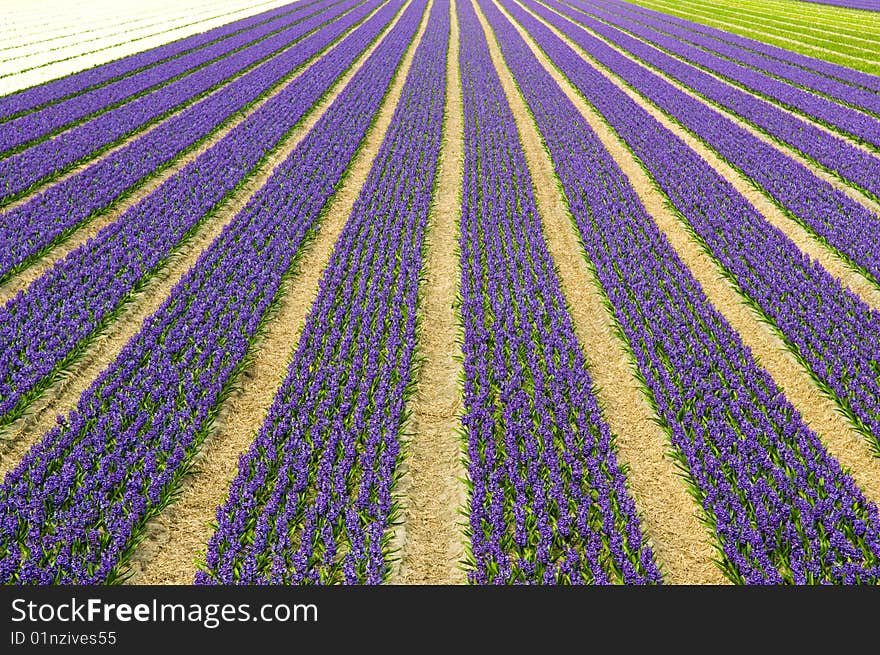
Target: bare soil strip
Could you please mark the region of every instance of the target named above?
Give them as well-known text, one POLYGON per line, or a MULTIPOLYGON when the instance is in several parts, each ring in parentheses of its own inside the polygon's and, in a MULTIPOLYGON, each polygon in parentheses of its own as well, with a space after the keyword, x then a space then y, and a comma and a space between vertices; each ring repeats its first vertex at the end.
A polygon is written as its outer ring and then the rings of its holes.
MULTIPOLYGON (((801 41, 791 36, 784 36, 776 34, 768 33, 766 35, 800 47, 835 56, 870 64, 876 64, 876 60, 861 57, 836 50, 801 41)), ((747 31, 757 36, 746 37, 763 42, 762 37, 766 34, 759 30, 747 28, 744 26, 729 22, 713 16, 710 20, 713 22, 710 26, 723 29, 733 34, 738 34, 737 30, 747 31), (725 27, 719 28, 718 24, 725 27)), ((687 13, 687 20, 706 25, 704 17, 699 14, 695 18, 692 9, 689 13, 686 8, 676 8, 683 13, 687 13)), ((807 55, 817 58, 822 59, 821 55, 807 55)))
MULTIPOLYGON (((666 454, 671 448, 667 434, 654 421, 655 415, 646 398, 645 391, 634 374, 628 347, 616 333, 614 319, 604 305, 601 286, 584 250, 551 162, 535 125, 494 40, 490 34, 490 50, 516 120, 530 172, 534 180, 536 201, 543 220, 544 232, 578 336, 586 356, 604 418, 610 424, 621 463, 628 467, 628 482, 645 529, 667 582, 675 584, 725 584, 727 580, 712 560, 715 554, 709 531, 700 521, 702 511, 692 498, 671 457, 666 454)), ((517 25, 526 42, 582 111, 587 111, 584 103, 536 49, 525 32, 517 25)), ((586 117, 594 130, 598 121, 593 114, 586 117)), ((604 139, 606 146, 619 151, 621 147, 604 139)), ((488 32, 488 25, 480 11, 479 18, 488 32)), ((645 206, 653 213, 655 202, 645 206)))
MULTIPOLYGON (((299 143, 330 105, 354 74, 352 69, 332 87, 323 101, 318 103, 303 123, 278 144, 263 163, 235 194, 225 200, 168 259, 165 264, 123 308, 113 322, 92 340, 84 352, 68 370, 64 377, 44 392, 42 396, 31 405, 23 416, 0 431, 0 477, 14 467, 32 445, 41 439, 44 433, 53 426, 57 415, 66 414, 74 408, 80 396, 100 373, 116 358, 123 347, 140 329, 144 320, 159 308, 172 288, 195 263, 199 256, 219 235, 223 229, 245 205, 250 198, 268 179, 273 171, 299 143)), ((361 58, 355 63, 355 69, 365 59, 361 58)))
MULTIPOLYGON (((581 25, 586 30, 594 37, 601 40, 625 56, 656 74, 683 92, 711 107, 756 137, 779 150, 808 168, 811 172, 875 213, 880 214, 880 202, 871 198, 869 194, 855 187, 849 183, 839 174, 826 169, 822 165, 811 160, 786 143, 780 141, 766 134, 733 112, 699 96, 693 91, 665 73, 644 63, 613 42, 581 25)), ((796 118, 801 119, 830 134, 845 141, 849 144, 873 155, 878 156, 872 149, 803 116, 797 115, 781 106, 776 106, 796 118)), ((589 58, 593 65, 605 71, 602 65, 589 58)), ((570 18, 558 12, 554 12, 572 22, 570 18)), ((727 84, 731 83, 713 75, 717 79, 727 84)))
MULTIPOLYGON (((811 25, 785 20, 788 16, 778 13, 778 8, 775 12, 769 7, 744 6, 740 5, 735 9, 740 17, 758 25, 795 35, 799 34, 806 38, 815 39, 836 45, 841 42, 841 37, 846 38, 845 45, 870 53, 876 49, 876 41, 870 34, 860 35, 849 32, 844 33, 836 31, 836 26, 821 22, 814 16, 807 14, 791 14, 791 18, 809 21, 811 25), (773 13, 764 13, 768 11, 773 13)), ((841 24, 841 27, 852 27, 852 23, 841 24)), ((714 20, 721 20, 714 16, 714 20)))
MULTIPOLYGON (((776 23, 775 29, 783 30, 793 34, 799 34, 798 30, 806 30, 803 35, 810 37, 809 31, 819 32, 820 36, 814 38, 820 38, 824 36, 839 37, 843 32, 847 39, 853 39, 873 43, 877 42, 877 35, 872 34, 868 31, 860 35, 853 32, 854 23, 852 16, 842 17, 818 16, 809 5, 804 4, 802 9, 810 9, 796 14, 794 6, 781 6, 775 3, 746 4, 738 4, 737 11, 743 17, 747 16, 759 24, 765 21, 769 25, 776 23), (811 24, 805 25, 805 21, 811 24)), ((698 3, 686 3, 692 8, 698 8, 705 12, 708 8, 710 12, 714 9, 698 3)), ((686 10, 678 6, 678 10, 683 12, 686 10)), ((728 12, 732 8, 727 6, 728 12)))
MULTIPOLYGON (((765 97, 736 82, 727 79, 716 73, 691 62, 684 57, 666 51, 636 35, 629 34, 634 38, 653 48, 659 52, 663 52, 674 59, 698 69, 715 79, 744 93, 760 101, 767 102, 796 119, 802 120, 844 141, 849 145, 860 149, 870 154, 877 155, 880 148, 870 144, 860 143, 856 138, 827 126, 805 113, 801 113, 790 109, 784 106, 777 100, 769 96, 765 97)), ((577 23, 567 16, 559 12, 555 12, 588 31, 591 35, 604 41, 629 58, 638 61, 632 54, 622 49, 612 42, 597 34, 588 28, 577 23)), ((852 108, 867 117, 871 116, 857 108, 852 108)))
MULTIPOLYGON (((641 95, 628 87, 624 81, 597 61, 557 30, 548 24, 551 29, 593 66, 642 107, 654 118, 681 139, 704 159, 742 195, 775 227, 784 233, 800 249, 821 264, 830 273, 839 279, 871 307, 880 311, 880 287, 860 272, 833 249, 785 213, 769 193, 758 189, 752 181, 729 164, 713 150, 641 95)), ((880 214, 880 203, 872 201, 828 175, 838 188, 851 190, 853 197, 871 211, 880 214)), ((789 156, 788 149, 779 147, 777 143, 759 132, 734 115, 723 112, 741 126, 789 156)), ((694 93, 671 79, 663 76, 666 80, 691 97, 711 106, 694 93)), ((819 174, 818 169, 806 160, 800 161, 813 172, 819 174)))
MULTIPOLYGON (((254 362, 242 371, 242 386, 222 404, 213 429, 202 446, 192 473, 185 480, 176 499, 165 511, 150 522, 145 540, 134 553, 131 564, 133 575, 128 582, 135 584, 191 584, 197 569, 197 563, 213 531, 211 524, 215 517, 216 508, 226 500, 229 485, 237 472, 239 455, 247 449, 265 418, 277 390, 286 375, 288 366, 312 305, 318 293, 320 280, 381 145, 399 99, 416 47, 426 29, 429 7, 382 104, 379 113, 338 190, 325 211, 315 239, 297 263, 297 272, 279 292, 279 303, 261 338, 252 347, 254 362)), ((378 45, 379 40, 358 61, 332 95, 336 96, 378 45)), ((316 115, 323 114, 332 102, 328 99, 320 105, 316 115)), ((402 10, 386 29, 386 35, 402 14, 402 10)))
MULTIPOLYGON (((210 29, 241 18, 241 11, 251 15, 261 11, 260 6, 239 9, 230 13, 222 4, 215 9, 221 13, 211 17, 198 18, 184 8, 176 7, 170 12, 176 16, 177 26, 168 25, 155 34, 129 34, 129 40, 113 45, 105 41, 90 44, 87 51, 62 53, 57 51, 54 61, 48 61, 44 54, 42 63, 31 60, 26 67, 22 61, 11 71, 0 65, 0 94, 10 93, 102 64, 210 29)), ((79 4, 74 24, 91 15, 90 9, 79 4)), ((109 9, 118 15, 118 6, 129 4, 138 6, 144 3, 117 3, 109 9)), ((44 2, 28 4, 43 6, 44 2)))
MULTIPOLYGON (((682 92, 712 108, 758 139, 782 152, 807 168, 814 174, 874 213, 880 214, 880 202, 871 198, 867 193, 856 188, 838 174, 825 169, 822 165, 811 160, 791 146, 765 133, 732 111, 705 99, 692 90, 666 74, 645 64, 611 42, 605 40, 607 44, 645 68, 650 70, 682 92)), ((812 123, 818 128, 840 138, 844 138, 819 124, 812 123)), ((867 152, 871 151, 853 142, 848 142, 867 152)), ((600 63, 593 64, 603 70, 607 70, 600 63)), ((592 34, 598 38, 603 38, 599 35, 592 34)), ((880 166, 880 158, 877 165, 880 166)))
MULTIPOLYGON (((840 412, 837 404, 822 393, 809 373, 796 359, 776 332, 723 275, 721 267, 686 229, 684 222, 672 209, 667 198, 645 171, 621 139, 569 83, 565 82, 564 88, 571 98, 576 93, 575 104, 602 140, 633 185, 640 198, 683 262, 687 265, 714 307, 718 309, 740 336, 757 361, 771 376, 811 429, 818 433, 828 450, 851 474, 868 499, 880 504, 880 460, 873 455, 865 437, 840 412)), ((552 69, 554 76, 561 77, 556 69, 552 69)), ((549 25, 560 38, 566 38, 549 25)), ((575 44, 568 42, 577 51, 582 54, 575 44)), ((707 156, 707 163, 717 164, 707 156)))
POLYGON ((464 480, 467 474, 461 460, 460 413, 462 407, 459 380, 462 373, 456 304, 460 276, 458 246, 463 170, 463 114, 458 56, 459 36, 455 0, 452 0, 450 41, 448 55, 444 133, 434 203, 428 219, 427 248, 420 294, 419 356, 423 359, 418 370, 416 391, 410 403, 411 414, 398 493, 402 507, 402 524, 396 527, 395 542, 400 543, 400 557, 390 580, 391 584, 461 584, 467 580, 461 564, 465 557, 465 520, 461 513, 468 501, 464 480))
MULTIPOLYGON (((165 116, 137 129, 132 133, 107 147, 87 156, 85 160, 75 164, 69 169, 57 174, 53 174, 39 182, 22 196, 1 206, 0 212, 6 212, 27 202, 40 193, 53 186, 92 166, 128 145, 132 142, 143 137, 183 112, 217 94, 221 93, 230 85, 242 77, 258 69, 302 42, 302 38, 257 64, 235 74, 213 90, 172 110, 165 116)), ((79 126, 89 122, 94 117, 86 117, 50 136, 48 140, 63 139, 65 134, 79 126)), ((303 67, 281 81, 278 88, 269 93, 273 95, 294 76, 301 74, 303 67)), ((334 43, 305 65, 310 65, 336 44, 334 43)), ((250 112, 249 108, 243 112, 250 112)))
MULTIPOLYGON (((152 193, 160 186, 209 149, 311 67, 324 54, 321 54, 285 78, 266 96, 242 112, 235 114, 225 126, 208 136, 206 140, 174 161, 166 168, 150 176, 138 185, 135 190, 105 211, 81 224, 80 228, 36 259, 20 272, 0 285, 0 305, 4 304, 21 290, 25 289, 60 260, 95 236, 105 227, 115 222, 130 208, 152 193)), ((146 131, 127 138, 124 142, 101 155, 101 160, 161 125, 162 121, 149 127, 146 131)), ((51 183, 53 185, 97 163, 93 160, 80 165, 51 183)), ((30 194, 25 198, 17 201, 4 208, 4 212, 31 199, 34 194, 30 194)), ((222 88, 213 93, 222 92, 222 88)), ((48 184, 39 190, 45 190, 48 184)))

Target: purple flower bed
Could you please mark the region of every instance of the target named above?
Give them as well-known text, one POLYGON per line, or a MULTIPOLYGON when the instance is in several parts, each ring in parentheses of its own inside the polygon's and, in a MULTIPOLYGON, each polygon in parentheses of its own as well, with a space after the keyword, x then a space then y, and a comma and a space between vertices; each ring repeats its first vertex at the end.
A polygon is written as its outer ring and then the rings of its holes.
POLYGON ((217 510, 217 528, 208 545, 205 567, 195 578, 199 584, 349 584, 382 582, 388 571, 385 543, 395 510, 392 494, 416 340, 416 309, 424 236, 441 139, 445 91, 449 20, 449 4, 435 2, 386 136, 330 260, 287 375, 254 442, 239 462, 239 469, 225 504, 217 510))
MULTIPOLYGON (((147 92, 153 93, 176 78, 184 78, 206 66, 292 26, 321 11, 340 0, 328 0, 306 16, 298 15, 287 16, 238 33, 225 39, 100 88, 74 96, 63 101, 0 124, 0 156, 9 155, 12 150, 21 150, 25 144, 30 144, 126 103, 147 92)), ((287 40, 297 37, 288 32, 287 40)))
POLYGON ((880 77, 830 62, 808 56, 733 33, 632 4, 627 3, 627 8, 655 18, 659 18, 697 33, 709 36, 717 41, 738 46, 749 52, 756 53, 774 61, 787 63, 807 71, 814 71, 852 86, 856 86, 880 93, 880 77))
MULTIPOLYGON (((648 393, 715 532, 721 567, 732 580, 743 583, 876 583, 880 578, 880 515, 800 417, 766 372, 759 368, 737 334, 709 302, 700 287, 641 204, 628 181, 582 117, 494 4, 480 0, 547 146, 566 195, 587 256, 597 274, 622 333, 629 344, 648 393)), ((669 180, 686 193, 699 195, 713 191, 682 158, 684 154, 660 139, 659 133, 580 57, 516 3, 504 0, 500 3, 521 23, 550 57, 604 113, 605 102, 619 106, 611 122, 630 116, 650 143, 682 166, 679 177, 669 180)))
MULTIPOLYGON (((301 24, 302 34, 319 31, 265 62, 206 98, 163 122, 153 130, 73 176, 46 189, 23 204, 0 215, 0 281, 5 279, 32 259, 132 190, 145 179, 159 171, 244 109, 269 92, 287 76, 320 52, 354 24, 349 17, 332 22, 353 8, 350 3, 330 10, 301 24)), ((359 12, 356 16, 361 20, 365 14, 359 12)))
POLYGON ((20 114, 135 73, 239 32, 297 11, 309 5, 292 3, 197 34, 109 62, 54 80, 0 97, 0 121, 20 114))
POLYGON ((483 31, 469 1, 457 3, 461 34, 460 64, 464 111, 464 174, 460 245, 461 257, 461 310, 464 332, 464 426, 467 440, 469 496, 469 582, 477 584, 538 583, 644 584, 662 581, 617 460, 611 434, 591 390, 592 383, 543 237, 529 174, 512 113, 491 60, 483 31))
MULTIPOLYGON (((217 408, 293 261, 330 197, 380 105, 398 63, 411 41, 424 11, 425 0, 413 3, 324 116, 181 281, 163 305, 80 399, 78 407, 33 447, 0 486, 0 580, 17 584, 78 583, 89 584, 115 581, 130 550, 142 536, 146 521, 166 504, 199 447, 217 408)), ((370 22, 377 30, 399 11, 401 3, 389 3, 370 22)), ((345 49, 336 49, 328 58, 346 58, 345 49)))
MULTIPOLYGON (((576 71, 569 63, 565 73, 632 149, 698 237, 748 299, 767 316, 825 390, 836 398, 850 419, 877 443, 880 435, 880 315, 796 247, 782 232, 769 224, 736 190, 699 156, 599 73, 586 64, 576 71)), ((568 23, 576 43, 584 31, 568 23)), ((558 37, 541 39, 557 48, 558 37)), ((544 12, 561 25, 565 21, 544 12)), ((563 44, 563 52, 574 52, 563 44)), ((529 6, 536 6, 532 0, 525 0, 529 6)))
MULTIPOLYGON (((600 62, 670 115, 776 199, 791 216, 825 241, 876 281, 880 279, 880 217, 815 175, 807 168, 758 138, 706 104, 680 91, 662 78, 588 33, 558 18, 553 22, 600 62)), ((553 15, 548 12, 543 15, 552 20, 553 15)))
MULTIPOLYGON (((115 310, 161 266, 170 253, 223 199, 233 192, 276 144, 295 127, 299 120, 370 44, 399 7, 399 1, 386 6, 334 48, 330 56, 323 57, 222 139, 90 240, 73 251, 0 309, 0 425, 11 421, 51 380, 53 376, 83 345, 111 316, 115 310)), ((372 0, 339 19, 313 37, 322 47, 374 10, 381 0, 372 0)))
POLYGON ((880 11, 880 0, 800 0, 800 1, 809 3, 829 5, 847 8, 858 9, 877 12, 880 11))
POLYGON ((792 83, 811 91, 818 91, 837 100, 880 115, 880 94, 847 84, 821 73, 805 70, 790 63, 768 58, 744 48, 707 35, 667 19, 668 17, 658 12, 656 17, 637 10, 630 3, 613 0, 609 0, 600 5, 588 0, 581 0, 578 5, 587 8, 602 8, 615 15, 630 19, 653 30, 675 38, 733 61, 792 83))
MULTIPOLYGON (((557 10, 628 51, 636 57, 667 74, 698 94, 727 109, 776 139, 793 147, 807 157, 880 199, 880 159, 805 121, 793 116, 768 102, 755 98, 740 90, 716 79, 704 72, 661 52, 615 28, 553 0, 547 0, 545 4, 557 10)), ((564 25, 551 13, 540 7, 535 9, 559 26, 564 25)), ((564 28, 570 31, 570 23, 564 28)))
MULTIPOLYGON (((160 119, 169 113, 218 87, 228 80, 289 47, 292 42, 305 34, 304 24, 297 24, 154 91, 133 101, 102 114, 55 137, 37 144, 0 161, 0 204, 20 196, 35 185, 108 148, 118 141, 160 119)), ((314 29, 315 24, 306 22, 314 29)), ((320 15, 314 19, 320 21, 320 15)))
POLYGON ((574 6, 578 14, 586 14, 607 22, 631 34, 668 52, 683 58, 691 65, 705 69, 787 108, 810 117, 834 129, 880 148, 880 121, 859 111, 843 106, 828 99, 790 85, 740 64, 718 56, 623 17, 586 3, 576 2, 574 6))

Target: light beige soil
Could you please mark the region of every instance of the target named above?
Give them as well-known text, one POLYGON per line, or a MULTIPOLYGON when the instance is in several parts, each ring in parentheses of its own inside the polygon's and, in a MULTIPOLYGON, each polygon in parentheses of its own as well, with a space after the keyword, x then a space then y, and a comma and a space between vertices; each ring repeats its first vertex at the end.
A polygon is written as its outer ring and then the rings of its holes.
POLYGON ((459 386, 461 345, 457 336, 456 299, 460 276, 457 250, 461 205, 461 188, 463 172, 463 117, 458 56, 459 36, 455 0, 451 1, 450 43, 448 55, 444 137, 440 158, 435 199, 428 221, 424 278, 420 288, 419 356, 424 358, 418 372, 416 392, 410 403, 411 417, 407 430, 412 435, 406 442, 402 477, 398 491, 402 508, 402 524, 397 527, 396 540, 401 545, 400 562, 389 582, 400 584, 455 584, 465 582, 466 578, 460 564, 465 556, 464 536, 465 520, 459 511, 466 507, 465 470, 461 462, 461 442, 457 430, 460 426, 461 392, 459 386))
MULTIPOLYGON (((127 146, 132 142, 148 134, 166 122, 189 108, 203 102, 215 94, 222 93, 225 88, 240 78, 271 62, 271 59, 249 70, 237 73, 231 77, 218 88, 193 103, 175 110, 163 119, 145 127, 139 129, 103 152, 75 165, 70 170, 39 184, 29 191, 22 197, 4 205, 0 212, 6 212, 24 204, 40 193, 95 165, 95 164, 127 146)), ((301 74, 304 69, 300 68, 283 79, 279 84, 288 84, 293 77, 301 74)), ((53 135, 50 139, 63 139, 65 134, 73 127, 53 135)), ((235 116, 242 116, 252 113, 253 108, 240 113, 235 116)), ((322 55, 318 55, 305 65, 308 67, 322 55)), ((285 52, 297 44, 292 44, 277 54, 285 52)), ((256 102, 257 106, 264 104, 267 98, 256 102)), ((270 92, 270 96, 278 92, 280 86, 270 92)), ((148 178, 143 184, 149 184, 153 178, 148 178)), ((326 52, 336 46, 334 44, 322 52, 326 52)), ((200 151, 204 148, 200 146, 196 147, 200 151)))
POLYGON ((250 198, 268 179, 275 167, 281 163, 317 121, 353 73, 352 72, 332 87, 328 97, 311 112, 303 123, 277 145, 262 164, 233 196, 227 199, 199 226, 194 234, 170 256, 163 267, 128 304, 123 307, 119 315, 92 342, 74 364, 68 367, 67 373, 30 406, 26 414, 0 431, 0 477, 9 471, 21 458, 55 423, 55 417, 60 414, 66 414, 74 408, 79 398, 103 369, 113 362, 127 342, 139 331, 144 320, 159 308, 172 288, 195 263, 199 256, 219 235, 223 229, 245 205, 250 198))
MULTIPOLYGON (((794 119, 800 119, 823 131, 840 139, 849 145, 876 156, 880 150, 877 146, 860 143, 853 137, 849 136, 825 126, 809 115, 788 109, 775 100, 769 97, 764 97, 719 75, 708 70, 700 68, 700 70, 715 79, 729 86, 739 90, 755 99, 769 103, 781 111, 789 115, 794 119)), ((697 67, 686 59, 672 53, 666 52, 666 54, 681 62, 697 67)), ((584 27, 594 36, 613 46, 613 43, 584 27)), ((634 36, 639 40, 660 52, 659 48, 653 44, 634 36)), ((632 59, 632 56, 617 47, 616 49, 632 59)), ((564 16, 567 20, 571 21, 570 17, 564 16)), ((868 117, 867 113, 859 112, 868 117)))
POLYGON ((217 1, 208 3, 185 0, 181 2, 152 1, 122 2, 111 0, 79 0, 76 4, 64 0, 38 2, 3 2, 4 45, 20 45, 13 53, 20 58, 0 65, 0 95, 6 94, 102 64, 115 59, 139 52, 282 5, 287 0, 272 0, 268 2, 217 1), (152 25, 135 31, 129 23, 125 35, 108 35, 97 41, 75 38, 79 32, 112 20, 111 25, 125 24, 137 17, 151 16, 165 19, 161 22, 147 21, 152 25), (39 42, 43 38, 57 36, 59 29, 74 37, 65 49, 42 52, 47 47, 39 42), (7 12, 11 3, 25 10, 12 14, 7 12))
MULTIPOLYGON (((759 364, 765 368, 811 429, 818 433, 830 453, 846 467, 869 500, 880 504, 880 459, 873 456, 866 439, 840 412, 837 404, 823 395, 808 372, 798 362, 782 340, 723 275, 720 267, 686 229, 681 218, 669 209, 668 200, 615 133, 578 95, 578 106, 629 179, 640 198, 681 259, 687 265, 714 307, 720 311, 740 336, 759 364)), ((569 42, 588 62, 593 63, 577 46, 569 42)), ((707 156, 706 161, 713 165, 717 164, 707 156)), ((620 81, 608 77, 620 87, 620 81)), ((566 85, 572 93, 577 93, 570 85, 566 85)))
MULTIPOLYGON (((200 145, 185 154, 165 169, 141 182, 134 192, 123 201, 112 205, 109 209, 90 220, 61 243, 48 251, 10 279, 0 285, 0 305, 4 304, 21 290, 25 289, 60 260, 95 236, 105 227, 113 223, 131 207, 155 191, 158 187, 208 150, 252 114, 283 90, 285 86, 304 73, 318 59, 316 58, 285 77, 265 97, 243 112, 235 114, 228 124, 210 136, 200 145)), ((160 126, 162 121, 126 139, 103 154, 97 159, 82 163, 50 183, 43 185, 23 198, 12 203, 1 211, 6 212, 29 201, 37 194, 90 167, 160 126)), ((223 91, 224 86, 198 101, 196 105, 223 91)), ((230 79, 230 83, 242 76, 241 74, 230 79)), ((183 108, 171 115, 182 113, 183 108)))
MULTIPOLYGON (((201 557, 213 531, 210 525, 217 507, 226 500, 229 485, 236 473, 239 455, 247 449, 265 418, 277 390, 286 374, 290 359, 317 294, 320 280, 367 176, 390 123, 418 42, 421 38, 427 25, 428 10, 381 107, 377 118, 337 192, 329 204, 314 241, 297 264, 297 272, 279 292, 279 305, 261 338, 254 346, 254 362, 242 372, 244 384, 222 404, 215 425, 199 453, 196 469, 183 483, 178 499, 149 524, 147 537, 132 557, 132 584, 191 584, 201 557)), ((335 86, 330 98, 320 104, 309 127, 324 113, 334 99, 381 41, 364 54, 342 81, 335 86)), ((389 31, 400 17, 388 24, 389 31)))
MULTIPOLYGON (((871 307, 880 310, 880 287, 859 272, 841 256, 802 226, 784 213, 768 193, 757 189, 754 183, 738 171, 674 120, 653 105, 645 98, 628 87, 624 81, 591 57, 570 40, 565 39, 568 44, 587 59, 591 65, 602 73, 633 100, 638 103, 654 118, 681 139, 711 165, 775 227, 781 231, 799 248, 822 265, 826 270, 841 281, 871 307)), ((826 176, 837 188, 848 189, 853 197, 869 210, 880 213, 880 204, 872 201, 830 176, 826 176)), ((732 114, 724 113, 741 127, 788 155, 792 154, 732 114)), ((665 80, 690 97, 702 102, 698 96, 673 80, 661 74, 665 80)), ((802 159, 802 163, 812 171, 818 173, 817 167, 802 159)), ((628 54, 607 40, 601 39, 622 54, 628 54)), ((559 37, 565 38, 560 31, 553 30, 559 37)), ((593 33, 598 38, 603 38, 593 33)))
MULTIPOLYGON (((823 40, 829 41, 833 44, 839 41, 840 33, 835 30, 835 26, 823 22, 812 12, 783 14, 777 9, 771 13, 764 13, 771 8, 766 5, 738 5, 736 9, 742 17, 748 17, 756 24, 790 32, 794 30, 804 30, 804 35, 823 40), (783 19, 788 17, 804 21, 810 21, 812 25, 799 25, 783 19)), ((870 37, 846 34, 847 44, 870 53, 876 50, 877 42, 870 37), (864 44, 860 45, 854 41, 860 41, 864 44)), ((791 12, 795 9, 790 5, 784 9, 791 12)), ((841 27, 854 27, 850 24, 841 24, 841 27)), ((810 5, 803 3, 799 3, 806 9, 810 5)), ((680 6, 676 8, 683 11, 680 6)))
MULTIPOLYGON (((532 119, 494 40, 490 39, 490 49, 514 114, 535 186, 535 193, 549 249, 557 266, 562 287, 593 378, 598 386, 597 394, 604 417, 611 427, 621 463, 629 467, 628 482, 645 530, 668 582, 675 584, 723 584, 727 582, 713 561, 714 551, 707 528, 699 521, 702 511, 690 495, 671 457, 666 454, 670 447, 668 435, 654 422, 655 415, 646 399, 644 389, 634 374, 626 346, 614 331, 614 320, 604 305, 600 284, 581 244, 549 157, 543 147, 537 128, 532 119)), ((577 104, 592 125, 599 121, 564 81, 559 85, 577 104)), ((528 44, 558 82, 562 79, 526 37, 528 44)), ((652 212, 659 204, 655 202, 646 206, 652 212)), ((611 144, 620 155, 623 147, 611 144)), ((517 26, 522 36, 527 34, 517 26)))
MULTIPOLYGON (((656 74, 675 87, 708 105, 735 123, 740 127, 749 131, 752 135, 779 150, 808 168, 814 175, 827 182, 837 189, 875 213, 880 214, 880 203, 872 199, 865 193, 848 185, 839 174, 826 170, 819 165, 812 162, 789 145, 779 143, 747 122, 731 111, 717 106, 700 98, 693 92, 666 74, 639 61, 614 43, 584 27, 594 37, 600 39, 615 50, 656 74)), ((814 123, 816 127, 837 137, 841 137, 824 126, 814 123)), ((847 142, 873 155, 868 148, 852 141, 847 142)), ((591 59, 595 67, 603 67, 591 59)), ((877 164, 880 166, 880 157, 877 164)), ((563 18, 568 18, 560 13, 563 18)))
MULTIPOLYGON (((865 58, 812 44, 808 44, 794 38, 773 34, 772 37, 803 48, 807 48, 819 53, 829 54, 839 57, 872 64, 877 62, 870 58, 865 58)), ((724 29, 732 33, 738 33, 739 30, 746 30, 744 26, 731 23, 716 17, 712 17, 713 27, 724 26, 718 29, 724 29)), ((698 23, 702 23, 700 16, 692 12, 687 14, 687 19, 698 23)), ((762 33, 760 30, 747 30, 755 36, 749 37, 761 41, 762 33)), ((682 13, 686 13, 686 9, 678 8, 682 13)), ((810 55, 822 59, 821 55, 810 55)))

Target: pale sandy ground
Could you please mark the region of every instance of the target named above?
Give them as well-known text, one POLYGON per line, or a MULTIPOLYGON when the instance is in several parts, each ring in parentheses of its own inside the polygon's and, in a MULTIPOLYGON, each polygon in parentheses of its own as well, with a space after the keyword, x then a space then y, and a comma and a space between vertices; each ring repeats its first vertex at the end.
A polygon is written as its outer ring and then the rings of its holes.
POLYGON ((131 3, 114 0, 83 0, 73 3, 63 0, 0 0, 0 96, 198 33, 287 4, 300 4, 291 0, 149 0, 131 3))
MULTIPOLYGON (((662 7, 658 6, 657 9, 676 9, 686 15, 688 20, 699 22, 710 19, 712 26, 736 33, 740 31, 747 33, 748 37, 761 41, 764 34, 760 29, 751 29, 741 25, 726 21, 721 17, 706 13, 702 10, 691 5, 680 5, 676 3, 668 3, 662 7)), ((832 47, 824 47, 811 43, 804 43, 795 32, 785 36, 774 33, 772 37, 791 43, 796 46, 812 50, 815 54, 810 55, 822 60, 824 54, 831 54, 848 59, 855 62, 862 61, 874 61, 842 52, 832 47)))

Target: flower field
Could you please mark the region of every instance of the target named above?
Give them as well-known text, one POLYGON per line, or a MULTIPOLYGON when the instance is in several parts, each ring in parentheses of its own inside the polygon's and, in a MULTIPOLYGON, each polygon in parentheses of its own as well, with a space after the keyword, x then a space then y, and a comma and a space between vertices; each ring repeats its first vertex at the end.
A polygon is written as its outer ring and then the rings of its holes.
POLYGON ((880 575, 880 4, 869 0, 630 0, 348 0, 155 2, 121 15, 99 0, 90 15, 57 9, 48 23, 23 5, 7 12, 0 58, 0 512, 0 581, 6 584, 602 584, 878 584, 880 575))

